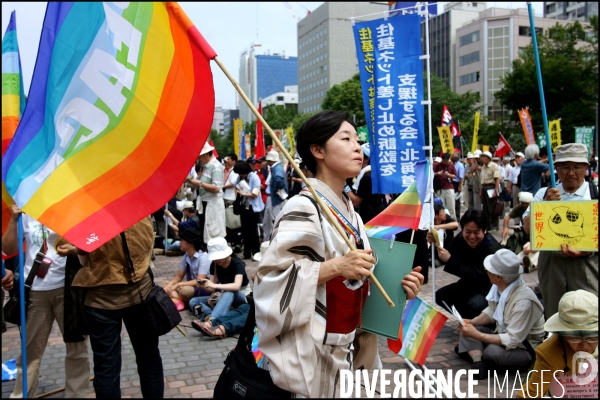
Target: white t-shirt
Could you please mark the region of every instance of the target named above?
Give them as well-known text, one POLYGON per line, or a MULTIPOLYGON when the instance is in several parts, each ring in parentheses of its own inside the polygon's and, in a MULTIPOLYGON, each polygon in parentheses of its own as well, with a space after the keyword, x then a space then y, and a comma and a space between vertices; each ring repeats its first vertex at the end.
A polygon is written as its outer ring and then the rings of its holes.
MULTIPOLYGON (((45 257, 53 261, 46 275, 42 280, 36 276, 33 281, 32 290, 39 291, 51 290, 63 287, 64 283, 66 267, 66 258, 58 255, 55 250, 54 243, 59 237, 55 232, 44 226, 47 237, 47 251, 45 257)), ((27 247, 24 268, 24 275, 23 279, 27 278, 37 254, 42 247, 43 242, 42 229, 42 224, 26 214, 22 214, 24 237, 27 247)))
MULTIPOLYGON (((226 200, 230 200, 232 201, 236 199, 235 187, 233 186, 231 187, 223 190, 223 199, 226 200)), ((229 172, 229 173, 225 182, 224 181, 224 186, 230 184, 234 184, 234 186, 236 181, 237 183, 238 178, 238 174, 234 172, 232 168, 229 172)))

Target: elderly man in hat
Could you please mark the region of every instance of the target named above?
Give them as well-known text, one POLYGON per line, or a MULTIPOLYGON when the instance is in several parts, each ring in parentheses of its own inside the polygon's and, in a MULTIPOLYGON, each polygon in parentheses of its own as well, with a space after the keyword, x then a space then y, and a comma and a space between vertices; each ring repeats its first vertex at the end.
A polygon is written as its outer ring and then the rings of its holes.
MULTIPOLYGON (((586 388, 579 385, 569 385, 565 383, 566 378, 574 373, 586 375, 586 371, 581 368, 584 363, 578 363, 577 351, 587 353, 597 359, 598 355, 598 297, 593 294, 583 290, 567 292, 560 300, 557 312, 549 318, 545 324, 544 329, 554 334, 536 348, 536 362, 527 380, 527 386, 518 392, 517 398, 532 398, 551 397, 545 395, 550 388, 553 397, 578 397, 570 389, 577 389, 581 394, 581 389, 586 388), (546 371, 546 379, 542 371, 546 371)), ((589 374, 593 368, 588 368, 589 374)))
POLYGON ((466 174, 469 178, 470 183, 472 183, 473 193, 473 202, 469 202, 469 208, 478 210, 482 210, 481 197, 480 199, 479 195, 481 188, 481 171, 483 164, 480 158, 482 151, 477 149, 473 154, 473 158, 466 174))
POLYGON ((190 182, 199 188, 199 196, 197 200, 197 208, 199 215, 203 237, 203 242, 206 243, 213 238, 226 236, 225 219, 225 208, 223 200, 224 168, 222 164, 215 158, 212 152, 214 149, 207 141, 200 153, 198 160, 200 165, 199 175, 199 179, 191 179, 190 182))
POLYGON ((495 211, 496 203, 500 194, 500 186, 501 174, 500 167, 494 162, 492 162, 492 156, 489 151, 485 151, 480 156, 483 166, 481 170, 481 187, 479 197, 481 199, 484 213, 488 219, 490 230, 497 229, 498 223, 498 219, 495 211))
POLYGON ((486 298, 489 305, 480 315, 470 320, 464 319, 465 326, 459 325, 460 336, 457 352, 460 354, 467 353, 475 364, 472 369, 479 369, 478 379, 487 379, 488 370, 498 367, 521 370, 529 368, 534 360, 535 353, 533 349, 543 342, 544 334, 544 326, 543 307, 534 293, 521 278, 523 270, 520 264, 520 260, 512 251, 505 249, 501 249, 494 254, 486 257, 483 265, 492 284, 492 288, 486 298), (490 323, 495 323, 496 327, 494 331, 487 327, 490 323))
MULTIPOLYGON (((558 304, 561 297, 567 292, 582 289, 598 295, 598 252, 579 251, 572 248, 571 244, 561 244, 561 252, 549 251, 540 252, 538 263, 538 275, 547 319, 558 311, 558 304)), ((597 187, 585 181, 584 176, 588 166, 587 149, 584 144, 570 143, 556 147, 555 167, 560 181, 555 188, 542 188, 538 190, 534 197, 533 201, 577 201, 598 199, 597 187)), ((530 207, 524 213, 524 230, 530 234, 530 207)))
POLYGON ((284 202, 288 196, 288 189, 287 180, 284 168, 280 161, 279 153, 273 150, 268 152, 266 160, 270 168, 269 176, 267 178, 267 193, 269 194, 264 212, 263 225, 263 240, 269 240, 273 229, 273 222, 283 207, 284 202))

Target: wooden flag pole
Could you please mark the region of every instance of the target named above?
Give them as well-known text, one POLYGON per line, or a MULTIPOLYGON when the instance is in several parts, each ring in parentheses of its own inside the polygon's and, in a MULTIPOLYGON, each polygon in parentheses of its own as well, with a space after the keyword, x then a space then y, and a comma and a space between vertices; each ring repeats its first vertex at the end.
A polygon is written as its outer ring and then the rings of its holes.
MULTIPOLYGON (((256 109, 238 84, 218 58, 215 56, 214 60, 232 83, 235 88, 245 102, 270 135, 272 139, 279 148, 303 181, 321 208, 328 220, 336 229, 352 251, 356 251, 356 248, 344 232, 336 219, 328 208, 317 194, 314 189, 298 166, 264 119, 256 109)), ((393 302, 372 272, 369 275, 371 280, 379 290, 391 308, 395 306, 393 302)))

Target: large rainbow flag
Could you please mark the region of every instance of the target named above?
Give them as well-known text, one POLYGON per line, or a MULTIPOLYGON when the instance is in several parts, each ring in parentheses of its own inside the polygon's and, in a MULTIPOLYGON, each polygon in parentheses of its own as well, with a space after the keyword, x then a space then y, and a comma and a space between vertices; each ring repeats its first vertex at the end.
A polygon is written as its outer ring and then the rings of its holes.
POLYGON ((438 334, 444 325, 448 318, 433 307, 417 297, 408 302, 404 311, 400 328, 398 340, 388 339, 388 348, 395 353, 414 361, 421 365, 424 365, 428 354, 435 341, 438 334))
POLYGON ((383 239, 392 239, 395 235, 408 229, 418 229, 422 210, 422 206, 417 188, 416 181, 412 181, 414 182, 384 210, 374 218, 367 222, 365 225, 367 236, 383 239))
POLYGON ((9 194, 24 211, 85 251, 93 250, 164 205, 179 188, 197 157, 210 132, 215 104, 210 60, 217 55, 177 3, 143 2, 139 3, 49 2, 46 14, 28 102, 19 127, 2 161, 2 178, 9 194))
MULTIPOLYGON (((25 108, 25 98, 16 27, 16 12, 13 11, 6 31, 2 41, 2 157, 3 157, 17 129, 22 114, 25 108)), ((2 184, 2 236, 5 233, 11 216, 11 207, 14 202, 6 190, 3 182, 2 184)))

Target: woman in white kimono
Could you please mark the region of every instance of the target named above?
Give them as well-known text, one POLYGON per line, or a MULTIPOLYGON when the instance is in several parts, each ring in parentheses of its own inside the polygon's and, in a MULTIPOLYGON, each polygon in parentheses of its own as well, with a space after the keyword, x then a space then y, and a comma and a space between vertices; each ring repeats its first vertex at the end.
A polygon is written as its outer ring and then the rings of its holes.
MULTIPOLYGON (((361 366, 367 369, 380 366, 375 335, 363 333, 361 340, 355 340, 369 286, 368 277, 375 261, 360 217, 355 213, 351 202, 343 190, 347 178, 357 176, 361 169, 363 156, 355 128, 345 112, 325 111, 312 117, 300 129, 297 136, 297 149, 306 166, 315 176, 310 182, 341 224, 350 239, 354 241, 358 250, 350 251, 345 241, 325 217, 307 189, 289 200, 275 222, 271 243, 260 263, 254 285, 254 296, 260 349, 265 357, 264 368, 270 369, 274 384, 300 397, 339 397, 339 378, 340 370, 353 368, 353 359, 361 359, 361 366)), ((409 299, 416 297, 422 286, 423 278, 418 267, 401 281, 409 299)))

